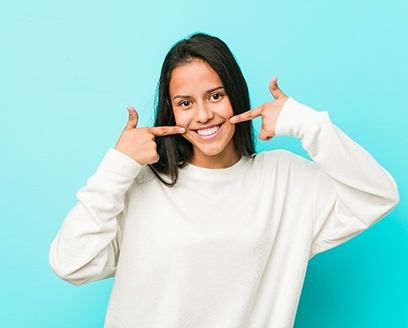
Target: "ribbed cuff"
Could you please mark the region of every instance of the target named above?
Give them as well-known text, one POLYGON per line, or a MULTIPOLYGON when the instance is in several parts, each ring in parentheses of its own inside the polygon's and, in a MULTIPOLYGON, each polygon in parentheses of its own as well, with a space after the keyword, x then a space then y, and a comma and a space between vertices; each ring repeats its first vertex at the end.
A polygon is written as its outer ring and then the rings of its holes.
POLYGON ((284 105, 279 116, 276 127, 276 136, 294 136, 297 138, 301 138, 306 130, 312 129, 318 120, 319 113, 309 107, 299 103, 292 98, 289 98, 284 105))

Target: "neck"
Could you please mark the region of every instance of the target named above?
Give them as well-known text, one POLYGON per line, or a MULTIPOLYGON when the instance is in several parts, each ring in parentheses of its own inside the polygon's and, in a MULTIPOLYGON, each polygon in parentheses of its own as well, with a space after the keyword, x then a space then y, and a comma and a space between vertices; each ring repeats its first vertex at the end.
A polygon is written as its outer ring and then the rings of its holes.
POLYGON ((240 160, 241 156, 237 152, 231 153, 230 152, 226 154, 220 154, 212 156, 201 156, 195 153, 192 158, 190 163, 193 165, 204 168, 217 169, 227 168, 232 166, 240 160))

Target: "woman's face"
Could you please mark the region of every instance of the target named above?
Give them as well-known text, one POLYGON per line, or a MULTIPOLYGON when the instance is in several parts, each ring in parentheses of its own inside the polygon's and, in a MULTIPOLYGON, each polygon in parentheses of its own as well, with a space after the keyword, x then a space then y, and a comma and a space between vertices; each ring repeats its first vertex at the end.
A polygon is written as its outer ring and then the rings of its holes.
POLYGON ((193 62, 184 64, 175 68, 172 73, 169 86, 170 99, 177 125, 183 127, 187 130, 182 136, 191 142, 194 151, 191 163, 198 166, 210 168, 223 168, 228 167, 236 163, 240 157, 236 149, 232 139, 235 132, 235 126, 228 121, 234 115, 232 107, 221 80, 217 73, 206 63, 200 60, 194 60, 193 62))

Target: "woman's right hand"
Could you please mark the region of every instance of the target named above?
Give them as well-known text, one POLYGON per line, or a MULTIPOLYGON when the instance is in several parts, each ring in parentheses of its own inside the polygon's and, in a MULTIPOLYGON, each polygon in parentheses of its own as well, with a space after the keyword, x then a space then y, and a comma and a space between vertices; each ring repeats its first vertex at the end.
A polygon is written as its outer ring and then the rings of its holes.
POLYGON ((136 111, 133 107, 128 107, 129 117, 127 124, 116 144, 115 149, 123 153, 133 159, 141 165, 152 164, 158 162, 159 158, 157 151, 157 146, 155 142, 155 137, 176 134, 181 134, 185 132, 185 128, 177 126, 171 126, 149 127, 137 128, 138 119, 138 115, 136 111))

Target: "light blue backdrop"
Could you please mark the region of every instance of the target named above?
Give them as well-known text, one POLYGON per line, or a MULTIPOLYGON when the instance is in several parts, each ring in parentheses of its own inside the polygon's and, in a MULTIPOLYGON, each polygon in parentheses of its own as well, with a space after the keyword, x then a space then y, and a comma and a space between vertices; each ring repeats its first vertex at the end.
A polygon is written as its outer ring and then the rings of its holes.
MULTIPOLYGON (((321 1, 235 1, 142 1, 136 0, 100 1, 13 1, 0 2, 0 174, 1 194, 0 327, 102 327, 112 281, 108 280, 81 287, 74 287, 60 280, 51 271, 48 265, 48 249, 66 214, 76 201, 75 193, 95 170, 108 147, 114 145, 127 120, 126 105, 132 105, 139 110, 143 125, 151 122, 155 87, 163 57, 174 42, 194 31, 203 31, 217 35, 228 43, 240 62, 250 88, 254 107, 270 99, 267 82, 275 75, 279 76, 281 87, 285 93, 319 110, 328 110, 333 121, 368 150, 392 173, 400 186, 401 204, 385 219, 351 241, 310 261, 295 327, 408 327, 408 231, 407 204, 408 42, 408 3, 404 0, 374 1, 363 0, 321 1)), ((285 148, 304 155, 297 140, 290 138, 276 138, 268 144, 258 144, 259 149, 285 148)))

